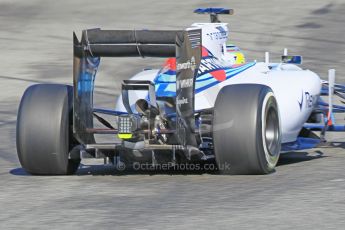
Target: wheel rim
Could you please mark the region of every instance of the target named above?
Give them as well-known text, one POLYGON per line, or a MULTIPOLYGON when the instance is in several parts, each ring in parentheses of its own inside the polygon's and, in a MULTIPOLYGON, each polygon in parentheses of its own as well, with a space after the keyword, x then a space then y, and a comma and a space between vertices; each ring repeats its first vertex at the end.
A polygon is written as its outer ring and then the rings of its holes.
POLYGON ((280 147, 279 138, 279 120, 276 109, 272 107, 270 107, 267 112, 265 121, 264 134, 265 141, 268 152, 271 156, 275 156, 280 153, 279 152, 279 145, 280 147))

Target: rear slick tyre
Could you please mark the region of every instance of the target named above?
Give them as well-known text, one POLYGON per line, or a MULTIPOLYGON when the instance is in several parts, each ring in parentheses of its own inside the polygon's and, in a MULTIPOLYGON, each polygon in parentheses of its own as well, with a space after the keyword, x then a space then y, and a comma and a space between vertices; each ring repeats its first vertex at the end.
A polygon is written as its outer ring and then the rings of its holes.
POLYGON ((221 89, 218 95, 215 103, 213 121, 213 138, 215 157, 219 171, 224 174, 267 174, 273 172, 278 161, 280 153, 281 141, 281 136, 279 112, 277 102, 272 91, 268 86, 256 84, 239 84, 237 85, 230 85, 221 89))
POLYGON ((25 92, 21 100, 18 112, 16 137, 18 157, 22 166, 28 173, 36 175, 62 175, 73 174, 78 168, 80 161, 69 159, 69 152, 75 143, 73 138, 71 125, 72 123, 70 115, 72 114, 73 87, 67 85, 49 84, 37 84, 29 87, 25 92))

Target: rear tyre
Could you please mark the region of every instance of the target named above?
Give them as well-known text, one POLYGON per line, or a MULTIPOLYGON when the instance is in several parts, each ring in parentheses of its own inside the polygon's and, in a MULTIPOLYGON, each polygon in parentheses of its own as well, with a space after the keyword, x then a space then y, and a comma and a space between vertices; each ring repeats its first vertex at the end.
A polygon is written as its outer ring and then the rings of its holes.
POLYGON ((72 112, 73 87, 67 85, 49 84, 37 84, 29 87, 25 92, 21 100, 18 112, 16 137, 17 145, 17 151, 20 162, 23 168, 30 174, 43 175, 62 175, 73 174, 78 168, 80 161, 68 159, 69 152, 75 143, 72 133, 71 123, 72 124, 71 116, 72 112))
POLYGON ((213 139, 216 162, 220 172, 226 174, 267 174, 273 172, 278 161, 280 153, 281 139, 280 122, 277 104, 275 97, 271 89, 267 86, 255 84, 240 84, 238 85, 230 85, 221 89, 218 95, 215 103, 213 121, 213 139))

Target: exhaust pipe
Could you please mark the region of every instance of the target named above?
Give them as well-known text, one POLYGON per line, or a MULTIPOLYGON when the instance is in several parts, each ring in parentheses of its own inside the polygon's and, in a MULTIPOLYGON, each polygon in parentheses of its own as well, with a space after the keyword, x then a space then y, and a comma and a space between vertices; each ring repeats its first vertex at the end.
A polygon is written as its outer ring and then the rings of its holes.
POLYGON ((154 105, 150 104, 147 100, 143 99, 140 99, 136 101, 135 106, 136 110, 140 113, 150 117, 157 117, 155 116, 159 115, 159 109, 154 105))

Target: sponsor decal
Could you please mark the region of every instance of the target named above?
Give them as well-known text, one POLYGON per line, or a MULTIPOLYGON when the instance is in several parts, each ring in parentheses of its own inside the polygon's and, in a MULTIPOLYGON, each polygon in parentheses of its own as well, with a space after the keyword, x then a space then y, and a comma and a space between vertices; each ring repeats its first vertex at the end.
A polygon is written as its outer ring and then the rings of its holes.
POLYGON ((176 85, 177 89, 183 88, 186 88, 193 87, 194 79, 192 78, 188 78, 190 79, 185 79, 179 80, 176 82, 177 86, 176 85))
POLYGON ((222 69, 223 67, 215 58, 209 57, 211 58, 206 58, 202 59, 199 67, 198 74, 204 74, 210 72, 214 70, 222 69))
POLYGON ((303 89, 302 91, 301 102, 298 101, 299 106, 300 110, 302 110, 303 100, 304 96, 303 89))
POLYGON ((207 57, 202 59, 200 65, 199 64, 198 74, 199 76, 205 74, 210 73, 213 77, 219 81, 223 81, 226 79, 226 75, 224 70, 225 68, 225 67, 221 65, 217 59, 213 57, 207 57))
POLYGON ((299 107, 302 112, 303 106, 303 105, 308 109, 313 108, 313 107, 317 100, 317 96, 316 95, 312 95, 308 92, 305 92, 302 90, 301 100, 299 101, 298 102, 299 107))
POLYGON ((191 69, 193 72, 196 68, 196 63, 195 58, 193 55, 190 61, 189 59, 187 62, 183 63, 178 63, 176 67, 177 72, 178 71, 182 70, 191 69))
POLYGON ((179 105, 188 104, 188 98, 182 97, 181 99, 177 99, 176 104, 179 105))
POLYGON ((215 28, 219 31, 209 33, 205 34, 211 39, 209 40, 216 40, 227 39, 228 35, 228 33, 222 26, 219 26, 215 28))
POLYGON ((316 103, 316 99, 317 97, 313 95, 312 96, 309 92, 305 92, 306 106, 306 108, 312 108, 315 103, 316 103))

